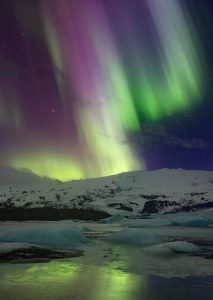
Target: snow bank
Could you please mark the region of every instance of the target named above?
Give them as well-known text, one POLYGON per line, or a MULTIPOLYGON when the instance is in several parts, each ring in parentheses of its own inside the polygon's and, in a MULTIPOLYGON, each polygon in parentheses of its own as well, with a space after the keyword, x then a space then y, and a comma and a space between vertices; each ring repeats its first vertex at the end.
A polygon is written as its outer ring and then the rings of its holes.
POLYGON ((183 241, 176 241, 174 242, 170 242, 164 243, 149 247, 144 248, 143 251, 150 254, 154 255, 165 256, 170 256, 176 254, 190 254, 197 253, 201 251, 200 247, 197 246, 192 243, 187 242, 183 241))
POLYGON ((31 225, 26 228, 23 227, 15 229, 13 228, 9 230, 0 233, 0 242, 7 243, 23 243, 44 246, 58 248, 79 248, 83 246, 87 241, 87 240, 82 234, 81 230, 78 228, 60 224, 54 227, 49 225, 38 226, 34 225, 31 225))
POLYGON ((128 228, 121 231, 115 233, 107 237, 107 241, 108 240, 113 243, 120 244, 135 245, 144 246, 153 245, 157 244, 161 242, 161 238, 159 236, 149 233, 147 233, 140 229, 139 229, 128 228))

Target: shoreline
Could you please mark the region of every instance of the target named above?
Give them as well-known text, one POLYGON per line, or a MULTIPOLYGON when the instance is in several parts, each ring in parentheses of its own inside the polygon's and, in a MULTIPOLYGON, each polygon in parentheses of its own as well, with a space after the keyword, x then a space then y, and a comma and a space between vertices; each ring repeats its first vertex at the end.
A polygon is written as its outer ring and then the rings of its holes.
POLYGON ((49 207, 44 207, 42 208, 32 208, 28 209, 22 208, 0 208, 0 221, 32 221, 36 220, 41 221, 54 221, 71 219, 75 220, 94 221, 98 221, 110 217, 108 213, 101 211, 97 211, 89 209, 88 210, 84 209, 57 209, 49 207))

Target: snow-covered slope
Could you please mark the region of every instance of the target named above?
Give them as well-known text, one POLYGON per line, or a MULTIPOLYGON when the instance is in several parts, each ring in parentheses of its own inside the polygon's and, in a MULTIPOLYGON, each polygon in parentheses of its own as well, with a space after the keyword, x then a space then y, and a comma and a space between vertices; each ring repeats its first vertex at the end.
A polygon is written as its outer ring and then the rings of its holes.
POLYGON ((59 209, 64 208, 91 209, 106 211, 111 215, 120 214, 126 216, 156 213, 165 213, 181 211, 196 210, 206 208, 213 207, 213 172, 205 171, 187 171, 180 169, 175 170, 164 169, 155 171, 142 171, 132 172, 106 177, 93 179, 72 181, 64 183, 56 182, 47 182, 40 184, 8 184, 0 185, 0 208, 12 208, 16 207, 29 208, 51 207, 59 209))

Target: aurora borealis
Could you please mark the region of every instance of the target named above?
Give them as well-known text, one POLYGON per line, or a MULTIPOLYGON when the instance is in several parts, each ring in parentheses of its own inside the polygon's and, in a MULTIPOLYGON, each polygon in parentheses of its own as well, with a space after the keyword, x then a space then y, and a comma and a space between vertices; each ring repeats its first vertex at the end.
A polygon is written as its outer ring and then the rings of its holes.
POLYGON ((187 114, 193 117, 193 113, 203 102, 204 80, 206 69, 203 60, 203 51, 193 12, 188 14, 190 7, 184 1, 172 0, 106 0, 6 0, 1 2, 0 51, 0 139, 1 143, 0 156, 0 164, 19 169, 27 169, 38 175, 64 180, 103 176, 128 171, 147 168, 150 164, 143 150, 147 126, 166 125, 171 117, 181 120, 181 116, 187 114))

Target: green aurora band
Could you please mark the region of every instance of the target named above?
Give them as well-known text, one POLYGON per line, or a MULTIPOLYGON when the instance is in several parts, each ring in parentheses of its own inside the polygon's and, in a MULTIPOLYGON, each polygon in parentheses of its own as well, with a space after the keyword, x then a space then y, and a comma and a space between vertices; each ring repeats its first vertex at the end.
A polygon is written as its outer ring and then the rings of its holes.
MULTIPOLYGON (((129 134, 139 132, 143 133, 142 121, 156 122, 171 114, 184 112, 192 109, 201 98, 202 88, 201 51, 191 19, 184 16, 181 5, 177 0, 170 1, 148 0, 139 1, 141 5, 141 15, 146 9, 146 16, 140 30, 136 27, 135 20, 127 1, 106 2, 98 0, 84 1, 75 1, 71 4, 67 1, 41 1, 43 21, 49 53, 54 68, 55 80, 63 111, 63 120, 74 123, 75 133, 69 142, 69 150, 58 147, 49 149, 45 144, 39 149, 20 151, 8 159, 8 165, 17 169, 27 169, 40 176, 46 176, 64 181, 72 179, 103 176, 134 170, 147 168, 143 159, 136 151, 129 138, 129 134), (58 10, 64 17, 59 17, 58 10)), ((0 109, 0 122, 4 122, 4 113, 0 109)), ((22 120, 13 122, 24 123, 24 115, 22 120)))

